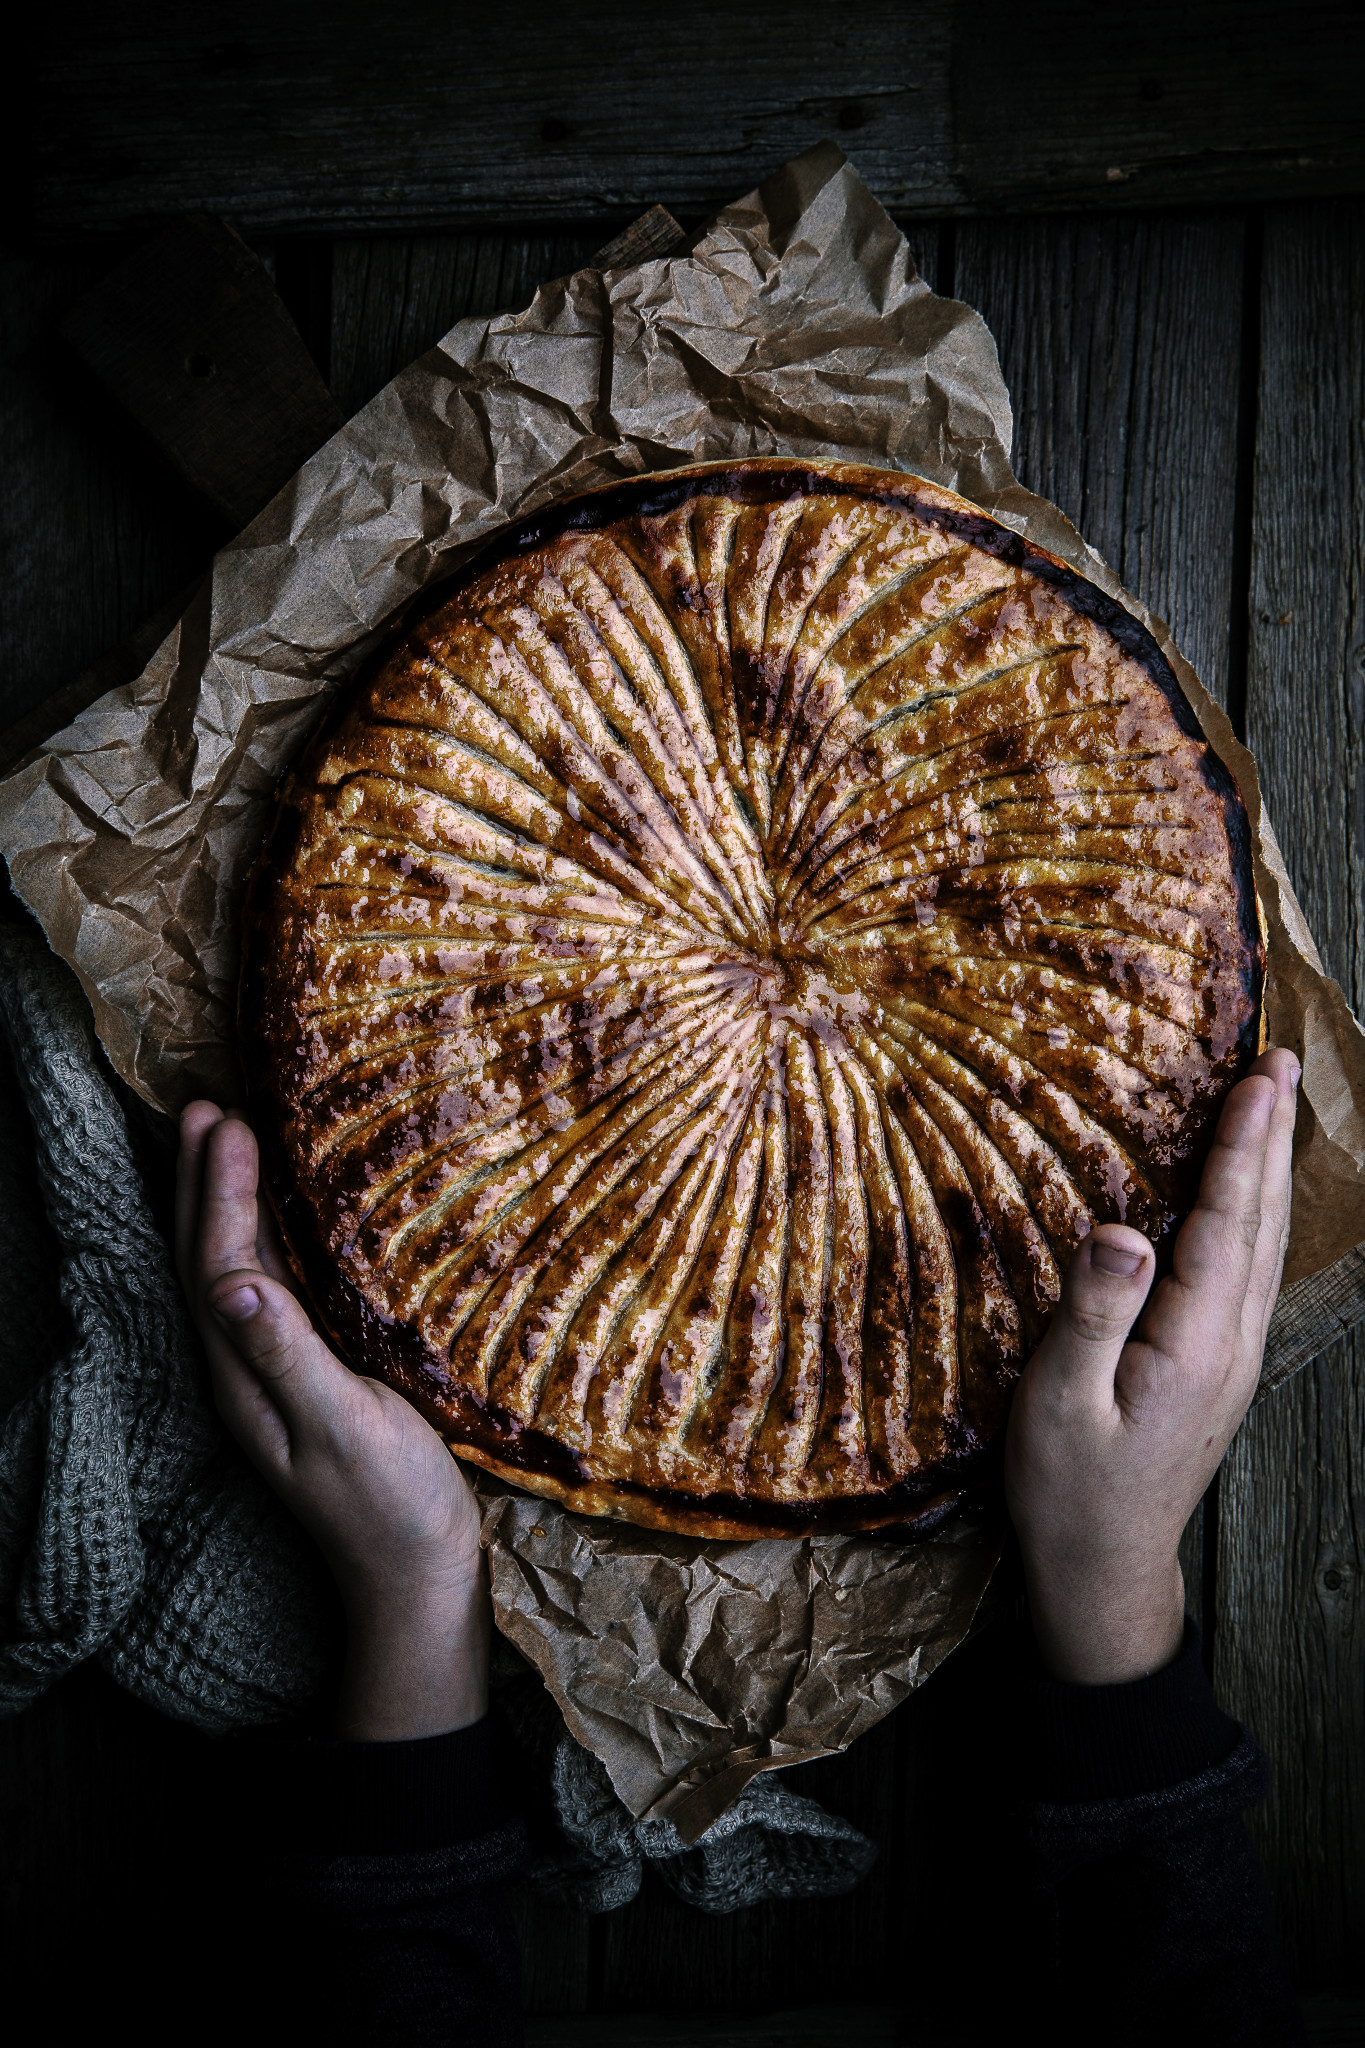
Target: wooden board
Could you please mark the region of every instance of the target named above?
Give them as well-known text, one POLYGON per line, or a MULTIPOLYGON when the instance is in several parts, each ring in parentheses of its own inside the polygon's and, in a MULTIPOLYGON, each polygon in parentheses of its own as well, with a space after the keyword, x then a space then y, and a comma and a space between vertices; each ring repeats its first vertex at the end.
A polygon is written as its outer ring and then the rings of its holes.
MULTIPOLYGON (((924 274, 980 305, 995 327, 1016 400, 1018 460, 1026 481, 1056 497, 1137 589, 1169 617, 1211 685, 1250 707, 1253 743, 1280 762, 1301 807, 1272 798, 1309 847, 1330 844, 1309 910, 1348 962, 1359 958, 1359 718, 1339 664, 1333 726, 1318 708, 1290 716, 1243 677, 1253 451, 1266 463, 1266 425, 1254 450, 1242 397, 1257 388, 1258 240, 1235 213, 1041 222, 959 222, 943 239, 927 224, 912 232, 924 274), (1345 767, 1318 804, 1319 750, 1345 745, 1345 767)), ((573 2048, 587 2026, 607 2048, 668 2041, 660 2014, 702 2013, 673 2031, 678 2048, 726 2038, 724 2011, 768 2009, 745 2037, 778 2044, 798 2003, 801 2027, 898 2026, 908 1960, 933 1952, 939 1845, 949 1828, 971 1829, 941 1783, 946 1742, 966 1703, 990 1694, 964 1654, 851 1754, 786 1778, 880 1838, 884 1853, 870 1881, 843 1902, 771 1905, 718 1921, 690 1912, 650 1878, 637 1904, 603 1922, 526 1896, 520 1903, 534 2048, 573 2048)), ((1352 1845, 1361 1835, 1359 1587, 1360 1384, 1344 1354, 1265 1402, 1233 1452, 1206 1571, 1196 1530, 1187 1552, 1195 1584, 1218 1592, 1210 1617, 1224 1692, 1291 1761, 1261 1830, 1291 1951, 1317 1982, 1358 1973, 1347 1947, 1363 1905, 1352 1845), (1257 1670, 1269 1642, 1274 1671, 1257 1670)), ((11 1903, 9 1969, 45 1982, 61 1964, 68 1926, 98 1921, 135 1860, 139 1910, 171 1910, 173 1889, 208 1885, 216 1850, 185 1824, 203 1796, 208 1746, 132 1707, 91 1675, 67 1684, 24 1718, 0 1724, 0 1765, 11 1815, 0 1870, 11 1903)), ((139 574, 153 589, 188 499, 175 484, 139 496, 118 469, 108 421, 67 412, 37 379, 36 354, 57 308, 94 280, 93 270, 50 263, 23 270, 14 304, 38 303, 9 389, 11 517, 49 520, 52 577, 38 549, 8 630, 50 662, 63 633, 93 654, 125 626, 99 626, 139 574), (89 533, 96 548, 84 569, 77 537, 89 533)), ((281 286, 313 352, 357 403, 458 315, 517 303, 546 275, 591 255, 601 237, 589 231, 287 243, 271 254, 281 286)), ((1341 474, 1304 428, 1323 388, 1344 377, 1360 419, 1358 347, 1342 314, 1359 238, 1358 211, 1316 207, 1271 220, 1265 243, 1265 364, 1287 418, 1276 474, 1308 504, 1336 493, 1331 553, 1315 568, 1270 510, 1263 559, 1319 578, 1335 605, 1329 648, 1349 650, 1360 572, 1340 551, 1362 520, 1347 504, 1365 465, 1341 474), (1294 323, 1281 277, 1300 232, 1316 269, 1309 307, 1294 323)), ((1359 2010, 1324 2000, 1312 2039, 1354 2039, 1359 2010)), ((1310 632, 1279 671, 1278 691, 1320 656, 1310 632)), ((919 2024, 912 2038, 949 2045, 952 2028, 919 2024)), ((209 1967, 186 1930, 188 1975, 209 1967)), ((1253 684, 1268 658, 1253 635, 1253 684)))
MULTIPOLYGON (((606 2019, 596 2014, 584 2019, 532 2019, 527 2030, 527 2048, 831 2048, 831 2043, 856 2043, 858 2048, 904 2048, 908 2038, 904 2013, 894 2006, 823 2006, 761 2014, 681 2013, 674 2009, 629 2014, 606 2019)), ((923 2048, 949 2048, 948 2038, 937 2033, 923 2048)))
POLYGON ((59 331, 64 342, 146 432, 182 478, 217 508, 235 531, 248 523, 339 424, 334 401, 268 273, 257 256, 219 219, 189 213, 127 257, 64 315, 59 331))
POLYGON ((1270 1398, 1292 1375, 1351 1332, 1365 1316, 1365 1247, 1356 1247, 1329 1269, 1282 1290, 1276 1304, 1268 1333, 1257 1402, 1270 1398))
MULTIPOLYGON (((947 2048, 980 2048, 981 2035, 973 2030, 917 2023, 903 2004, 818 2007, 765 2013, 679 2013, 676 2009, 607 2017, 530 2019, 526 2034, 527 2048, 846 2048, 947 2048)), ((1326 1993, 1304 2000, 1305 2035, 1312 2048, 1357 2048, 1365 2034, 1365 1999, 1346 1993, 1326 1993)))
POLYGON ((897 1781, 897 1750, 907 1718, 901 1713, 879 1724, 843 1756, 783 1773, 784 1786, 815 1798, 869 1834, 878 1844, 879 1858, 866 1880, 840 1899, 774 1902, 725 1915, 699 1914, 650 1877, 635 1902, 605 1919, 591 2005, 592 2010, 731 2009, 748 2005, 797 2006, 832 1999, 858 2000, 893 1975, 896 1938, 895 1912, 904 1844, 904 1815, 890 1794, 897 1781))
POLYGON ((862 18, 811 0, 752 0, 743 9, 707 0, 651 11, 648 36, 618 0, 526 0, 514 10, 416 0, 382 18, 351 0, 325 12, 301 0, 239 6, 230 17, 133 0, 115 9, 84 0, 35 22, 33 217, 38 234, 58 237, 145 227, 192 208, 220 214, 254 233, 619 223, 656 200, 694 221, 827 135, 843 143, 880 199, 899 212, 1142 205, 1361 189, 1365 168, 1360 92, 1365 66, 1365 17, 1346 0, 1305 9, 1276 0, 1154 0, 1143 8, 1077 9, 1073 0, 927 0, 862 18))
MULTIPOLYGON (((77 363, 54 349, 53 330, 62 313, 97 281, 98 269, 88 263, 12 255, 0 260, 0 467, 6 483, 0 498, 0 553, 5 565, 5 600, 0 620, 0 728, 43 705, 136 628, 204 566, 229 529, 165 466, 135 427, 99 391, 77 363)), ((40 715, 29 745, 62 721, 40 715)))
MULTIPOLYGON (((1271 210, 1265 225, 1260 298, 1260 366, 1250 570, 1247 729, 1288 866, 1325 960, 1359 1010, 1365 1005, 1365 333, 1353 310, 1365 303, 1365 206, 1357 202, 1271 210)), ((1365 1340, 1359 1330, 1254 1412, 1224 1464, 1219 1539, 1215 1676, 1228 1707, 1250 1723, 1274 1761, 1275 1790, 1252 1823, 1269 1875, 1288 1956, 1302 1982, 1332 1983, 1358 1970, 1365 1911, 1365 1340)))

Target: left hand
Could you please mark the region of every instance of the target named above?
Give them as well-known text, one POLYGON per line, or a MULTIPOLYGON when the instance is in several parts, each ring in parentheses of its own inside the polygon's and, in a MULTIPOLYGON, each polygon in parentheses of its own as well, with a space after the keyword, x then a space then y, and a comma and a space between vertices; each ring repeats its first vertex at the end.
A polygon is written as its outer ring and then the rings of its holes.
POLYGON ((317 1334, 293 1290, 258 1198, 258 1155, 248 1124, 207 1102, 195 1102, 182 1115, 177 1197, 177 1257, 180 1274, 208 1357, 218 1411, 239 1444, 322 1549, 341 1591, 348 1618, 348 1654, 338 1715, 338 1733, 352 1739, 409 1739, 469 1726, 486 1712, 490 1617, 477 1502, 455 1459, 435 1431, 396 1391, 348 1370, 317 1334))
POLYGON ((1021 1543, 1034 1630, 1045 1661, 1062 1680, 1089 1684, 1126 1683, 1171 1661, 1180 1649, 1184 1617, 1183 1585, 1177 1554, 1180 1537, 1255 1392, 1288 1237, 1297 1062, 1286 1050, 1264 1053, 1226 1099, 1203 1173, 1198 1199, 1174 1242, 1172 1272, 1153 1287, 1155 1256, 1147 1238, 1123 1224, 1098 1225, 1075 1250, 1051 1324, 1016 1388, 1006 1443, 1006 1497, 1021 1543))

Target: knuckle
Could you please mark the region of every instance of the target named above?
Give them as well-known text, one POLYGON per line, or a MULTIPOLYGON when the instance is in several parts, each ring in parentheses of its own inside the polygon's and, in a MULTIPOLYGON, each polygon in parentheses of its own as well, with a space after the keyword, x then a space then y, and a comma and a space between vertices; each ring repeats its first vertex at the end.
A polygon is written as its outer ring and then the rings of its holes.
POLYGON ((1111 1343, 1126 1333, 1131 1323, 1131 1316, 1115 1313, 1074 1300, 1067 1304, 1066 1321, 1069 1329, 1085 1341, 1098 1344, 1111 1343))
POLYGON ((1234 1229, 1238 1240, 1245 1249, 1254 1249, 1259 1237, 1262 1219, 1262 1212, 1259 1205, 1238 1212, 1234 1219, 1234 1229))

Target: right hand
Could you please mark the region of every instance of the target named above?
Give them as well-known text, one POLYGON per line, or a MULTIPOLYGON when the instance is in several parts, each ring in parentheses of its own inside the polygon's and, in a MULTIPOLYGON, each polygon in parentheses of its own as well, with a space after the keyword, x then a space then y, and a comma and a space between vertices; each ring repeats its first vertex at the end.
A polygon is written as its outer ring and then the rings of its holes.
POLYGON ((1076 1248, 1053 1320, 1016 1388, 1006 1444, 1006 1496, 1022 1545, 1033 1624, 1044 1661, 1063 1680, 1092 1684, 1128 1682, 1171 1661, 1179 1650, 1185 1613, 1178 1541, 1254 1395, 1287 1244, 1298 1062, 1285 1050, 1263 1054, 1226 1099, 1193 1208, 1175 1240, 1172 1272, 1153 1288, 1154 1253, 1146 1237, 1120 1224, 1100 1225, 1076 1248))
POLYGON ((339 1733, 352 1739, 407 1739, 468 1726, 486 1712, 490 1617, 478 1505, 463 1473, 440 1437, 398 1392, 351 1372, 319 1337, 288 1282, 287 1270, 258 1201, 258 1154, 247 1123, 202 1100, 183 1112, 177 1191, 177 1257, 180 1274, 208 1357, 218 1412, 249 1457, 319 1544, 336 1578, 348 1617, 348 1656, 338 1716, 339 1733))

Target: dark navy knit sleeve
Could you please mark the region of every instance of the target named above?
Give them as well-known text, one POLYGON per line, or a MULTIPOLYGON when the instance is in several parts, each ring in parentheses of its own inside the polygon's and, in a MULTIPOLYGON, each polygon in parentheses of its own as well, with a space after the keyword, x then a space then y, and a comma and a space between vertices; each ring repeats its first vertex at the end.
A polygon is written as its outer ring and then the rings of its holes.
POLYGON ((522 2041, 519 1955, 506 1889, 524 1860, 524 1829, 507 1790, 516 1781, 497 1721, 486 1719, 471 1728, 426 1740, 380 1743, 312 1742, 279 1747, 270 1766, 272 1812, 264 1900, 286 1938, 276 1949, 291 1960, 292 1977, 272 2004, 308 2037, 348 2043, 478 2043, 480 2048, 511 2048, 522 2041))
POLYGON ((1023 1683, 1029 1801, 1026 1825, 1040 1927, 1051 1946, 1051 1970, 1072 2034, 1113 2043, 1195 2040, 1225 2048, 1272 2048, 1304 2039, 1295 1997, 1278 1956, 1264 1883, 1242 1816, 1269 1788, 1267 1763, 1247 1731, 1220 1711, 1201 1663, 1198 1631, 1189 1624, 1180 1656, 1167 1669, 1127 1685, 1096 1687, 1057 1684, 1037 1674, 1023 1683))

